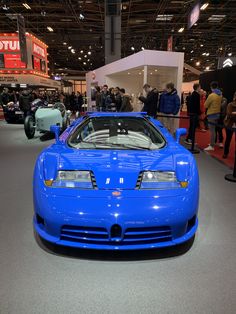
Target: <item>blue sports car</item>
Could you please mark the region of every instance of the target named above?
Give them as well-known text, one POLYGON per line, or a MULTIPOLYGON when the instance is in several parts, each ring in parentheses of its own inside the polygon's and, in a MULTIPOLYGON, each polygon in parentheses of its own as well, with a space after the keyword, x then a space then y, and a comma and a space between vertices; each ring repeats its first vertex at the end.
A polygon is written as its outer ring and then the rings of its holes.
POLYGON ((148 116, 144 113, 89 113, 85 116, 75 121, 59 136, 60 129, 57 125, 50 128, 56 134, 56 142, 41 153, 36 162, 33 183, 34 205, 35 214, 33 221, 36 233, 45 240, 59 245, 83 248, 117 250, 149 249, 176 245, 192 239, 197 229, 198 221, 197 217, 199 198, 199 179, 197 166, 192 154, 179 144, 180 136, 186 133, 186 129, 177 129, 175 140, 160 122, 148 116))

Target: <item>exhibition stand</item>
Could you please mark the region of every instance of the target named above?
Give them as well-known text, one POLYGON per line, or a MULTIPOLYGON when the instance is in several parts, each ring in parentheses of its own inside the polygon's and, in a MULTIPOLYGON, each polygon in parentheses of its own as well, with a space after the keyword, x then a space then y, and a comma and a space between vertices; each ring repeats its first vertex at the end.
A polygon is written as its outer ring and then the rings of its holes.
POLYGON ((126 92, 132 96, 133 106, 135 111, 140 111, 142 104, 137 101, 137 96, 143 92, 143 85, 147 83, 161 91, 165 88, 166 83, 173 82, 178 92, 179 96, 181 96, 184 61, 184 53, 166 51, 144 50, 137 53, 109 64, 95 70, 87 73, 86 76, 87 94, 89 99, 89 110, 92 110, 93 102, 92 94, 95 86, 102 86, 106 84, 110 87, 114 87, 118 86, 121 88, 125 88, 126 92))

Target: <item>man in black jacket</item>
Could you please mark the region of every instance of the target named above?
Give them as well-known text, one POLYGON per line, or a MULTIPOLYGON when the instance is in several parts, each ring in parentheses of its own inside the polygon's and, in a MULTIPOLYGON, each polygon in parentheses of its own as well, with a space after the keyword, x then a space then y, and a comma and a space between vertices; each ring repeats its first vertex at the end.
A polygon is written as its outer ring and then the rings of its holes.
POLYGON ((195 131, 196 127, 198 126, 199 118, 197 118, 201 115, 200 106, 200 91, 201 89, 200 84, 196 83, 193 86, 193 91, 190 97, 189 102, 189 108, 188 113, 190 116, 190 121, 188 135, 185 141, 185 143, 191 145, 195 131))
POLYGON ((144 104, 142 111, 144 112, 147 112, 148 115, 154 117, 155 119, 157 112, 158 106, 158 102, 159 94, 157 90, 158 89, 152 89, 150 85, 149 84, 145 84, 143 87, 143 89, 145 90, 147 97, 141 96, 138 98, 141 102, 145 103, 144 104))
POLYGON ((19 98, 19 105, 20 109, 24 112, 24 117, 25 119, 27 115, 29 115, 31 107, 32 98, 31 94, 29 90, 24 90, 19 98))

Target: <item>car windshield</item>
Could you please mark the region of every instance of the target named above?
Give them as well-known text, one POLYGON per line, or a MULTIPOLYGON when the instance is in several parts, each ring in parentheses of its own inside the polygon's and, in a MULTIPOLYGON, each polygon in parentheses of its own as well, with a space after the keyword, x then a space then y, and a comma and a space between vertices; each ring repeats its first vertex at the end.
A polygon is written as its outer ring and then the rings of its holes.
POLYGON ((68 141, 69 146, 78 149, 123 149, 156 150, 165 146, 165 140, 159 131, 145 118, 131 117, 92 117, 85 120, 73 133, 69 138, 68 141))

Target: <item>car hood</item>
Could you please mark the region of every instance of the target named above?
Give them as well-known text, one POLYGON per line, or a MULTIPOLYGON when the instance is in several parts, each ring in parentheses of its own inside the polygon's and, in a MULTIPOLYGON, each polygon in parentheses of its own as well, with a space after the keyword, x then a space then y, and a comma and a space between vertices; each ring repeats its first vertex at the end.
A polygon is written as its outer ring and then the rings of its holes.
POLYGON ((45 174, 46 179, 55 178, 58 170, 88 170, 93 172, 95 177, 98 188, 103 189, 131 189, 135 188, 139 174, 143 171, 148 170, 175 171, 178 161, 183 161, 184 156, 179 152, 176 145, 176 150, 174 155, 170 152, 174 150, 169 148, 164 148, 159 151, 116 150, 80 150, 66 149, 59 154, 51 153, 47 153, 44 166, 45 174))

